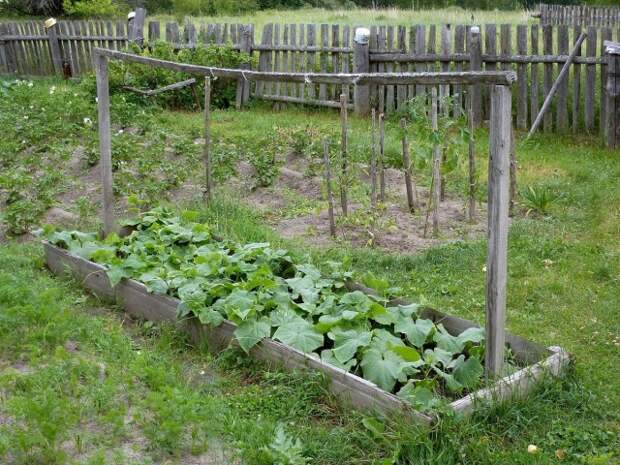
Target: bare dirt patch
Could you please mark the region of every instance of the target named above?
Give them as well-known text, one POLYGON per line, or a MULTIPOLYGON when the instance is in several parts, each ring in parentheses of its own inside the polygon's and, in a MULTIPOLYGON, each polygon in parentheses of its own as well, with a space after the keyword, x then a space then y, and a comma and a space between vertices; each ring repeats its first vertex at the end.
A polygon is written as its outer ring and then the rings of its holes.
MULTIPOLYGON (((344 242, 357 247, 369 246, 396 252, 413 252, 446 242, 482 237, 486 229, 486 206, 480 205, 475 223, 468 222, 465 201, 452 194, 447 194, 439 209, 440 234, 436 238, 432 237, 431 217, 427 218, 427 204, 428 192, 425 188, 417 187, 419 209, 411 214, 406 203, 406 191, 403 172, 395 169, 385 169, 386 199, 376 213, 372 213, 359 201, 352 201, 349 206, 349 217, 343 218, 336 191, 335 208, 337 224, 337 239, 332 239, 329 234, 328 214, 325 208, 325 197, 322 187, 322 178, 312 175, 306 160, 288 155, 286 163, 272 187, 252 189, 248 179, 252 174, 246 167, 234 183, 236 193, 252 207, 262 212, 279 234, 288 239, 301 239, 308 244, 320 247, 330 247, 344 242), (299 198, 316 205, 317 211, 301 211, 297 214, 290 211, 290 197, 286 192, 291 192, 299 198), (425 226, 428 220, 426 235, 425 226)), ((359 170, 361 181, 368 183, 367 169, 359 170)))

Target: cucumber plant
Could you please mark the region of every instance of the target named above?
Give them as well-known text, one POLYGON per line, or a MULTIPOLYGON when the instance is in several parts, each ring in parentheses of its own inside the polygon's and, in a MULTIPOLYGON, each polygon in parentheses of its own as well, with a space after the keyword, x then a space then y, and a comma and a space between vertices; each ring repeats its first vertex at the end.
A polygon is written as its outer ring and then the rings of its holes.
POLYGON ((272 338, 364 378, 424 409, 436 404, 441 395, 449 397, 477 388, 482 381, 484 337, 482 328, 471 328, 458 335, 452 335, 440 324, 423 317, 421 304, 391 305, 388 296, 388 284, 370 276, 365 279, 379 288, 377 295, 368 295, 358 290, 348 291, 347 283, 353 275, 337 263, 329 262, 325 273, 313 264, 302 261, 286 250, 272 247, 269 243, 242 244, 214 237, 211 225, 192 221, 198 214, 187 212, 181 218, 161 206, 123 224, 133 229, 131 234, 122 238, 113 233, 101 241, 92 233, 45 229, 46 239, 80 257, 105 265, 112 286, 126 278, 133 278, 145 284, 149 292, 174 296, 180 300, 179 317, 195 316, 204 324, 216 327, 226 319, 238 325, 233 335, 241 349, 247 352, 264 338, 272 338))

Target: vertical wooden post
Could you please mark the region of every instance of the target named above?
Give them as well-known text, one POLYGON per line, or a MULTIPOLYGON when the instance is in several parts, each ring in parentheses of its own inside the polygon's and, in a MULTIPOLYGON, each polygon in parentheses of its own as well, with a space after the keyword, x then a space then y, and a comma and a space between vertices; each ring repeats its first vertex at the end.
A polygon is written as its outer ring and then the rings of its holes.
MULTIPOLYGON (((519 129, 523 130, 527 129, 527 110, 528 102, 527 96, 528 88, 527 65, 525 63, 517 65, 518 87, 517 112, 517 125, 519 129)), ((517 50, 519 55, 527 55, 527 25, 517 25, 517 50)))
POLYGON ((53 65, 55 73, 59 75, 63 74, 62 54, 61 53, 60 42, 58 38, 58 26, 57 22, 53 17, 45 21, 45 27, 47 31, 49 43, 49 47, 53 65))
POLYGON ((601 40, 600 55, 603 59, 603 63, 601 64, 600 85, 600 98, 601 102, 599 112, 600 110, 600 132, 601 138, 604 138, 606 132, 605 125, 608 113, 606 104, 608 103, 606 97, 605 99, 607 82, 607 73, 608 69, 607 62, 605 59, 606 53, 606 43, 610 43, 612 38, 612 30, 608 27, 603 27, 601 30, 601 40))
POLYGON ((148 39, 150 43, 160 40, 160 22, 158 21, 149 21, 148 26, 148 39))
POLYGON ((414 197, 414 191, 412 186, 411 165, 408 140, 406 132, 406 121, 404 117, 400 121, 400 125, 402 133, 402 155, 404 174, 408 206, 410 212, 414 212, 417 207, 414 197))
POLYGON ((510 86, 493 86, 491 92, 490 135, 488 182, 488 236, 486 288, 486 337, 485 370, 487 378, 492 379, 503 376, 505 341, 508 233, 509 181, 512 120, 512 96, 510 86))
POLYGON ((205 186, 204 197, 208 204, 212 199, 213 184, 212 186, 212 172, 210 154, 210 145, 211 141, 210 132, 210 111, 211 89, 211 77, 205 77, 204 98, 204 132, 205 130, 204 137, 205 141, 203 153, 203 157, 205 168, 205 186))
POLYGON ((3 71, 0 66, 0 72, 6 72, 7 74, 11 72, 8 61, 6 52, 7 48, 7 43, 2 36, 5 34, 5 29, 4 25, 0 24, 0 64, 4 64, 5 69, 3 71))
POLYGON ((187 45, 191 48, 195 48, 197 41, 197 32, 194 24, 187 18, 184 28, 184 39, 187 45))
MULTIPOLYGON (((584 111, 584 124, 586 131, 590 132, 593 130, 595 123, 595 86, 597 70, 597 65, 593 64, 587 64, 586 69, 584 111)), ((590 58, 596 57, 597 33, 597 27, 590 26, 587 30, 588 37, 586 45, 586 56, 590 58)))
POLYGON ((342 168, 340 188, 341 200, 341 205, 343 216, 347 216, 348 212, 347 186, 348 180, 348 121, 348 101, 347 94, 344 93, 340 95, 341 136, 341 144, 342 168))
POLYGON ((334 216, 334 203, 331 182, 330 155, 329 157, 329 143, 327 139, 323 139, 323 149, 325 170, 326 188, 328 204, 328 214, 330 231, 330 235, 335 238, 336 236, 336 228, 334 216))
POLYGON ((103 230, 104 236, 106 236, 115 230, 113 206, 114 206, 112 179, 111 140, 109 103, 108 58, 94 53, 93 58, 96 76, 98 111, 98 125, 100 152, 100 164, 103 193, 103 204, 102 208, 103 230))
MULTIPOLYGON (((354 38, 354 46, 353 73, 368 73, 370 68, 369 51, 369 43, 370 31, 365 28, 356 28, 354 38)), ((356 114, 363 116, 368 115, 370 111, 370 85, 358 85, 356 84, 354 88, 354 107, 356 114)))
MULTIPOLYGON (((480 28, 477 26, 472 26, 470 30, 470 41, 469 45, 470 49, 470 71, 480 71, 482 68, 482 53, 480 33, 480 28)), ((482 122, 482 93, 481 84, 474 84, 471 90, 471 94, 473 110, 474 122, 475 127, 479 127, 482 122)))
POLYGON ((607 66, 606 103, 606 111, 605 134, 606 146, 610 149, 615 149, 620 148, 620 43, 605 42, 605 46, 607 66))
POLYGON ((385 173, 384 169, 385 163, 384 159, 385 149, 385 117, 384 113, 380 113, 379 118, 379 159, 378 163, 379 179, 379 200, 383 203, 385 200, 385 173))
POLYGON ((376 134, 377 130, 376 117, 376 112, 374 108, 372 108, 371 113, 371 148, 370 169, 371 191, 371 206, 373 210, 376 208, 377 200, 377 139, 376 134))
POLYGON ((514 216, 516 205, 516 200, 518 192, 517 183, 517 169, 518 167, 516 153, 516 137, 514 128, 511 128, 511 136, 510 159, 510 175, 509 198, 509 216, 512 217, 514 216))
MULTIPOLYGON (((239 32, 240 44, 240 52, 246 53, 251 56, 252 52, 252 30, 250 25, 240 25, 238 32, 239 32)), ((237 83, 236 100, 236 108, 239 109, 248 101, 249 97, 250 83, 245 78, 240 78, 237 83)), ((242 64, 239 69, 250 69, 251 65, 249 64, 242 64)))
MULTIPOLYGON (((6 62, 7 72, 11 74, 18 72, 17 64, 17 60, 14 51, 13 44, 9 41, 5 41, 3 46, 5 55, 6 62)), ((0 24, 0 34, 6 34, 10 36, 11 32, 8 25, 0 24)))
POLYGON ((144 37, 144 24, 146 16, 146 10, 143 8, 136 8, 134 14, 129 18, 128 33, 128 38, 129 42, 135 42, 140 45, 144 44, 143 43, 144 37))
MULTIPOLYGON (((438 211, 441 195, 441 151, 438 144, 434 144, 433 149, 432 182, 432 204, 433 214, 432 218, 433 224, 433 236, 437 237, 439 233, 439 216, 438 211)), ((438 114, 437 87, 432 87, 431 114, 431 118, 432 130, 437 133, 438 129, 438 114)))
POLYGON ((471 93, 467 93, 467 103, 468 121, 470 136, 468 143, 469 178, 468 195, 468 218, 471 223, 475 222, 476 208, 476 204, 475 197, 477 190, 476 162, 475 141, 475 129, 473 119, 473 108, 472 104, 471 93))

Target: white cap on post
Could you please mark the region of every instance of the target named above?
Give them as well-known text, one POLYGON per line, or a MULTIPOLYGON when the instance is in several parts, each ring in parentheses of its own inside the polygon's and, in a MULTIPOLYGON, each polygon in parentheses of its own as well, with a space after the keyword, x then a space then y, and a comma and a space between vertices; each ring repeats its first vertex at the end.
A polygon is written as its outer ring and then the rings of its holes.
POLYGON ((480 27, 478 26, 471 26, 470 30, 471 34, 480 34, 480 27))
POLYGON ((136 15, 135 11, 132 11, 128 13, 127 18, 128 20, 132 20, 135 16, 136 15))
POLYGON ((45 19, 44 25, 45 29, 48 29, 52 27, 57 24, 57 20, 54 18, 50 18, 46 20, 45 19))
POLYGON ((609 54, 620 55, 620 42, 605 41, 604 44, 605 49, 605 53, 609 54))
POLYGON ((369 42, 370 32, 368 28, 362 27, 360 27, 355 30, 354 41, 355 43, 360 44, 366 44, 369 42))

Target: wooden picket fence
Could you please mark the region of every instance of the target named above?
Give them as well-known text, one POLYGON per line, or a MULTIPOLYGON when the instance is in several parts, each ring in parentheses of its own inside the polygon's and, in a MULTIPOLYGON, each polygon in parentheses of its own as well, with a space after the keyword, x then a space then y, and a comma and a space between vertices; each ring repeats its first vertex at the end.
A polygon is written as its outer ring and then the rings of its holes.
POLYGON ((560 5, 540 4, 540 25, 547 25, 589 26, 606 27, 615 27, 620 26, 620 7, 611 7, 576 5, 560 5))
MULTIPOLYGON (((609 28, 582 27, 523 25, 518 26, 488 24, 480 30, 480 61, 482 70, 516 70, 519 84, 514 89, 517 128, 526 129, 532 124, 543 102, 580 33, 586 31, 588 36, 574 63, 570 74, 560 87, 551 109, 545 116, 543 127, 545 131, 592 131, 601 126, 605 113, 604 91, 607 77, 603 48, 604 41, 613 39, 613 31, 609 28)), ((370 72, 443 71, 471 70, 471 26, 429 25, 410 26, 374 26, 370 28, 370 72)), ((352 29, 347 26, 290 24, 285 25, 269 24, 263 28, 260 44, 258 69, 262 71, 287 71, 346 72, 353 69, 352 29)), ((319 105, 336 106, 341 89, 334 86, 307 83, 302 85, 257 87, 255 93, 263 98, 279 101, 302 101, 319 105)), ((425 86, 380 86, 371 89, 371 105, 387 113, 392 112, 417 95, 426 95, 425 86)), ((443 86, 443 94, 453 96, 455 114, 461 111, 465 90, 457 85, 443 86)), ((488 117, 490 110, 489 94, 483 90, 481 106, 482 117, 488 117)), ((620 41, 620 29, 614 35, 620 41)))
MULTIPOLYGON (((519 79, 514 91, 516 126, 523 130, 530 126, 580 33, 587 32, 588 36, 573 65, 568 77, 559 88, 550 112, 546 114, 543 126, 544 131, 592 131, 602 127, 605 105, 606 62, 603 56, 603 41, 620 39, 620 29, 574 26, 502 25, 488 24, 480 29, 480 49, 472 48, 471 25, 454 25, 374 26, 370 28, 369 72, 489 70, 516 70, 519 79)), ((149 21, 143 26, 147 41, 164 40, 179 48, 193 47, 197 44, 225 44, 256 56, 259 71, 348 73, 354 71, 354 27, 346 25, 310 24, 266 24, 259 35, 253 25, 227 24, 185 23, 149 21)), ((127 45, 129 32, 126 21, 59 21, 52 38, 39 21, 0 23, 0 73, 23 75, 49 75, 59 71, 53 57, 55 53, 75 77, 92 71, 91 52, 93 47, 121 49, 127 45), (54 42, 59 51, 54 52, 54 42)), ((353 101, 353 85, 271 82, 247 84, 246 92, 257 98, 286 103, 300 103, 338 107, 340 93, 349 93, 349 103, 353 101)), ((411 98, 425 94, 424 86, 391 85, 370 87, 371 105, 388 113, 395 111, 411 98)), ((466 89, 456 84, 439 89, 444 96, 452 95, 455 114, 461 109, 466 89)), ((490 110, 488 92, 483 89, 480 106, 481 117, 488 117, 490 110)))
POLYGON ((114 22, 110 21, 59 21, 51 38, 50 32, 45 30, 42 21, 22 21, 0 24, 0 73, 30 76, 54 75, 55 67, 52 48, 49 42, 56 41, 61 52, 63 61, 69 64, 73 75, 77 76, 92 71, 91 52, 94 47, 100 47, 121 50, 127 45, 127 23, 123 21, 114 22))

